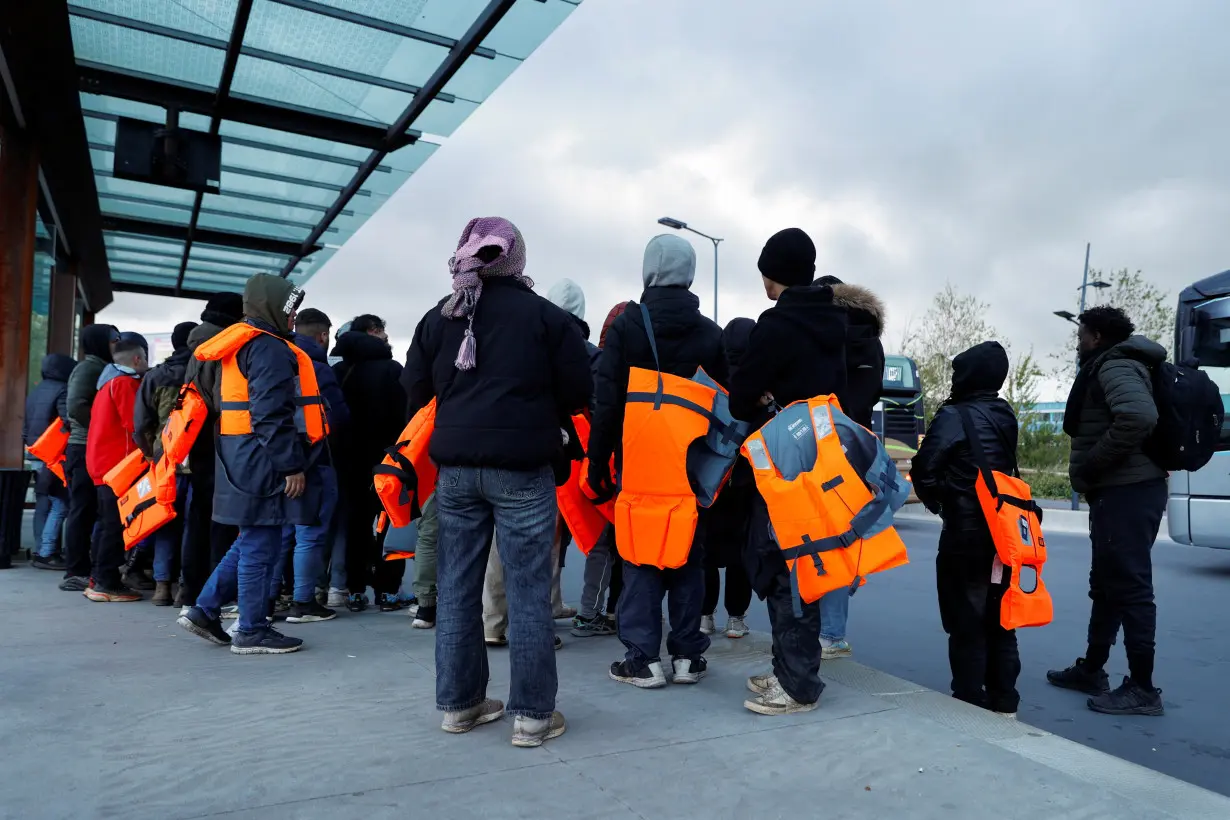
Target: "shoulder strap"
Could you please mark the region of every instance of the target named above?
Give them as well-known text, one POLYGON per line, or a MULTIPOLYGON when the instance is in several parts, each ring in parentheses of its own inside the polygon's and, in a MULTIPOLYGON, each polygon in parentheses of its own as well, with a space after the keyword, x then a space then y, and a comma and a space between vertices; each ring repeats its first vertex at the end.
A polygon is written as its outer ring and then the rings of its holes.
POLYGON ((960 417, 973 459, 992 497, 998 498, 999 494, 996 482, 975 427, 969 408, 961 404, 954 405, 960 417))
POLYGON ((645 326, 645 330, 654 360, 657 377, 657 391, 655 399, 655 409, 661 406, 664 387, 659 356, 651 321, 651 317, 647 307, 643 302, 638 305, 645 326))

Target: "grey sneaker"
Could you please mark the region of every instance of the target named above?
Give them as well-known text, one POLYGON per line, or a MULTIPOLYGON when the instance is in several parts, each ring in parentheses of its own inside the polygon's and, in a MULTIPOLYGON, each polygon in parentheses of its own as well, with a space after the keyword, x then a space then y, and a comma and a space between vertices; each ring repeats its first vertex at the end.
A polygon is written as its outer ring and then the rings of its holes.
POLYGON ((746 624, 744 617, 740 616, 731 616, 728 621, 726 628, 726 634, 729 639, 739 639, 748 635, 750 631, 746 624))
POLYGON ((828 646, 822 646, 821 654, 823 660, 828 660, 851 657, 852 653, 852 649, 848 641, 843 639, 835 642, 828 646))
POLYGON ((747 681, 747 686, 748 690, 756 694, 762 694, 769 691, 773 688, 778 686, 778 681, 776 676, 772 672, 751 676, 747 681))
POLYGON ((454 712, 445 712, 441 727, 443 731, 456 734, 466 733, 478 726, 498 720, 504 715, 504 705, 501 701, 489 698, 470 708, 454 712))
POLYGON ((701 634, 711 635, 716 633, 716 625, 714 616, 710 614, 711 615, 702 615, 700 629, 701 634))
POLYGON ((780 683, 776 683, 772 688, 755 698, 745 701, 744 707, 759 714, 772 716, 808 712, 813 710, 817 707, 818 703, 803 704, 796 701, 780 687, 780 683))
POLYGON ((330 608, 338 608, 345 607, 349 598, 349 590, 330 587, 324 605, 330 608))
POLYGON ((555 710, 548 719, 537 719, 520 716, 515 717, 512 745, 523 748, 532 748, 541 746, 545 741, 556 738, 565 733, 567 727, 565 719, 561 712, 555 710))

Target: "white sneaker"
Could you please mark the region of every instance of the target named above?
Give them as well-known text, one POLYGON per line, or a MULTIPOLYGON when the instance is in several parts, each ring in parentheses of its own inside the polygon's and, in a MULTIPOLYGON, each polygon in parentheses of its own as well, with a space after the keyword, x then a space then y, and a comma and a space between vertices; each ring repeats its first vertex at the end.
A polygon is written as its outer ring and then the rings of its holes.
POLYGON ((225 630, 227 634, 233 637, 237 634, 238 630, 238 621, 236 617, 225 630))
POLYGON ((773 716, 807 712, 817 709, 818 703, 804 704, 797 702, 776 681, 773 687, 758 697, 745 701, 744 707, 758 714, 773 716))
POLYGON ((745 622, 744 616, 733 616, 729 618, 726 628, 726 634, 729 639, 739 639, 748 635, 750 631, 745 622))
POLYGON ((487 699, 473 707, 455 712, 445 712, 441 727, 443 731, 456 734, 465 733, 480 725, 498 720, 504 715, 504 705, 501 701, 494 699, 487 699))
POLYGON ((186 616, 192 608, 191 606, 183 606, 180 611, 179 614, 180 617, 186 616))
POLYGON ((707 674, 707 660, 703 656, 696 661, 686 658, 677 658, 673 660, 673 676, 672 683, 677 684, 695 684, 707 674))
POLYGON ((346 589, 340 589, 331 587, 328 591, 325 605, 330 608, 336 608, 345 607, 349 598, 349 591, 346 589))
POLYGON ((533 748, 541 746, 544 741, 559 737, 565 733, 567 726, 562 712, 554 711, 549 719, 535 719, 517 715, 514 720, 514 731, 512 739, 512 745, 523 748, 533 748))
POLYGON ((747 681, 747 687, 749 691, 758 694, 762 694, 778 686, 778 679, 772 672, 751 676, 747 681))
POLYGON ((700 632, 706 635, 711 635, 716 633, 716 623, 713 615, 702 615, 701 621, 700 632))

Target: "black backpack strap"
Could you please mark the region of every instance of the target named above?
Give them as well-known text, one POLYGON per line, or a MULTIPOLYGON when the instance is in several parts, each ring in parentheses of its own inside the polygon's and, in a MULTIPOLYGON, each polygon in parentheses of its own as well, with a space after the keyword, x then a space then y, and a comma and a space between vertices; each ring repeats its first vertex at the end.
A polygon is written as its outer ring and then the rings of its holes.
POLYGON ((644 324, 646 333, 658 376, 656 396, 654 404, 655 409, 660 409, 664 388, 659 355, 653 330, 649 311, 645 303, 640 303, 639 308, 644 324))
POLYGON ((975 427, 969 408, 961 404, 953 404, 960 417, 962 424, 975 465, 981 474, 986 485, 992 497, 999 498, 999 494, 996 482, 975 427))

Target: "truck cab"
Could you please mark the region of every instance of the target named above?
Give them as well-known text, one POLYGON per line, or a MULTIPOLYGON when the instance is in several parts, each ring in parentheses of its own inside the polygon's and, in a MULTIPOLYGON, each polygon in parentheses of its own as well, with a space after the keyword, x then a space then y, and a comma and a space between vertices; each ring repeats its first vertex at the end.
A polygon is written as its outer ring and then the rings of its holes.
MULTIPOLYGON (((1230 550, 1230 418, 1223 425, 1216 453, 1206 466, 1196 472, 1176 472, 1171 475, 1168 520, 1171 539, 1179 543, 1230 550)), ((1175 362, 1182 363, 1195 361, 1220 389, 1224 405, 1230 406, 1230 270, 1192 284, 1180 294, 1176 315, 1175 362)))
MULTIPOLYGON (((908 357, 897 355, 885 356, 885 367, 880 402, 875 406, 872 421, 872 430, 883 441, 886 451, 893 459, 902 475, 908 475, 913 457, 916 453, 925 431, 925 418, 921 384, 916 363, 908 357)), ((912 492, 909 501, 917 501, 912 492)))

